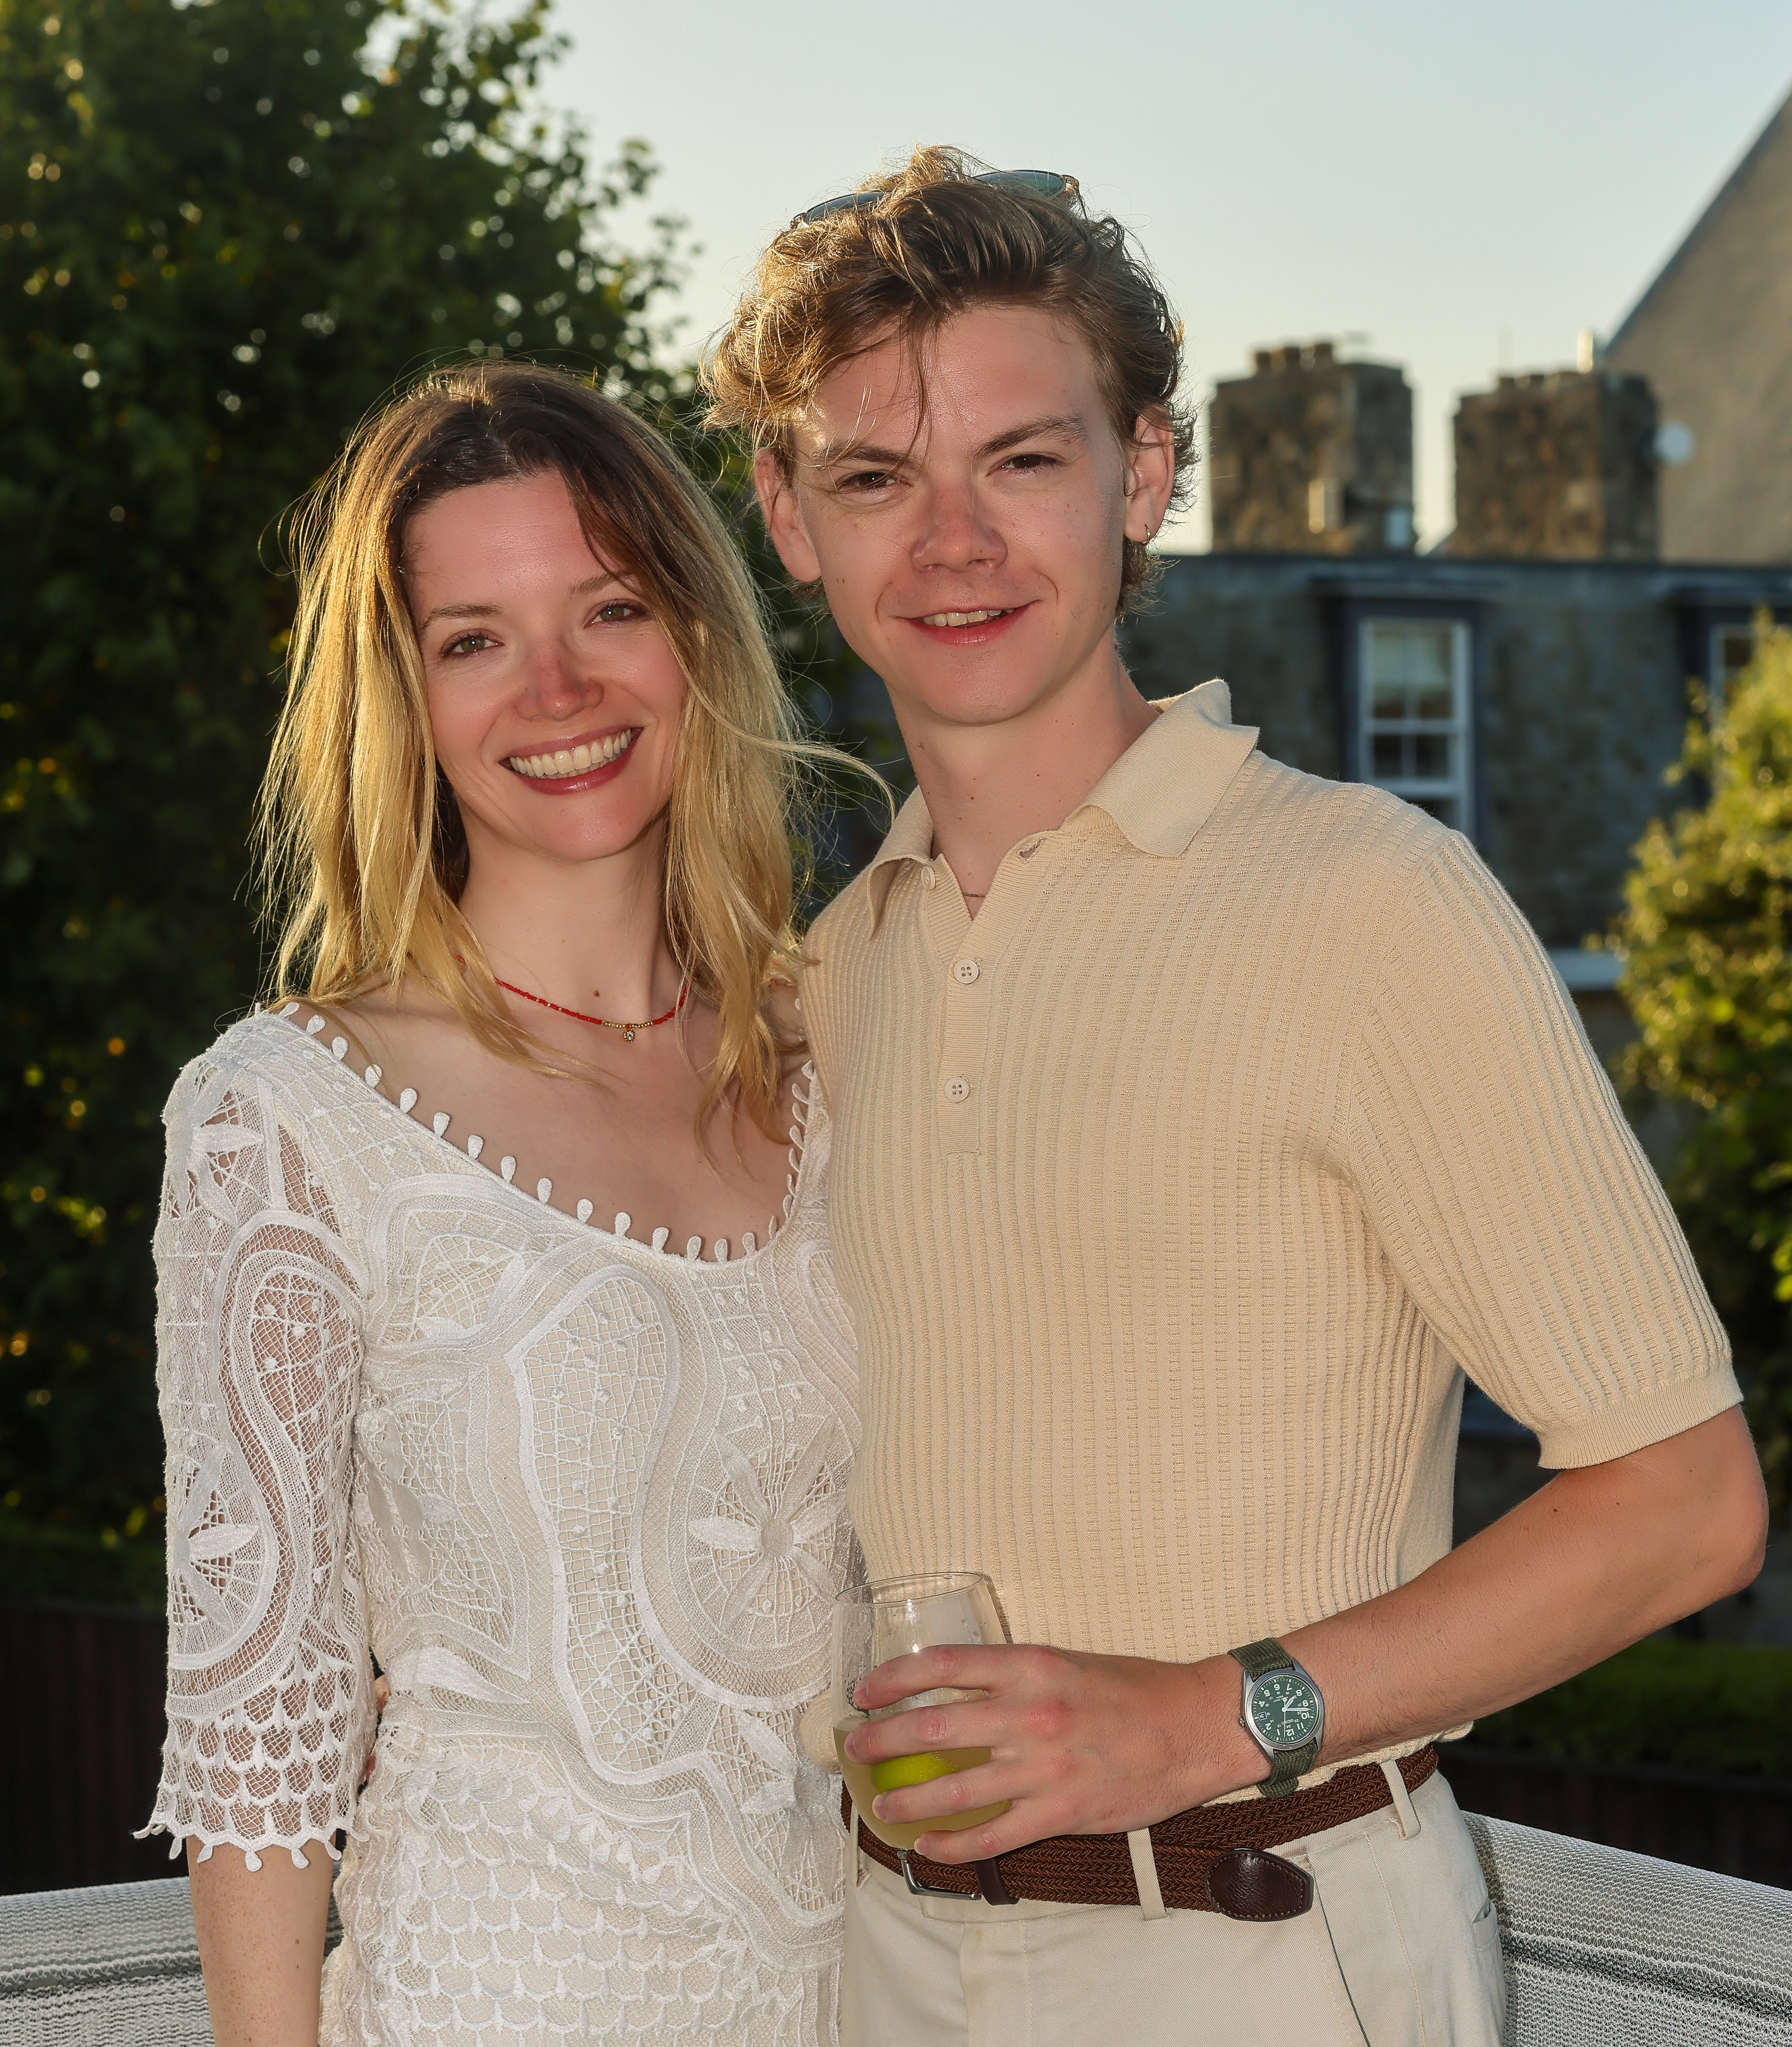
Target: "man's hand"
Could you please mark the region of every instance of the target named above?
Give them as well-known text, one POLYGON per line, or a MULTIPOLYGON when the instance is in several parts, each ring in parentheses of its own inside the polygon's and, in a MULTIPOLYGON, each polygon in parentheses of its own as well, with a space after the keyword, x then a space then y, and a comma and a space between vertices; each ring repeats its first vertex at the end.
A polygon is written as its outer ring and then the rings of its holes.
MULTIPOLYGON (((1424 1739, 1545 1689, 1680 1616, 1745 1586, 1760 1569, 1767 1516, 1759 1468, 1740 1410, 1736 1409, 1609 1463, 1561 1472, 1537 1493, 1403 1586, 1277 1638, 1313 1676, 1327 1703, 1322 1763, 1341 1763, 1424 1739)), ((989 1747, 989 1764, 878 1795, 877 1817, 908 1824, 1008 1800, 1009 1811, 984 1825, 921 1836, 920 1852, 942 1863, 981 1861, 1051 1835, 1129 1831, 1264 1778, 1265 1756, 1239 1725, 1242 1674, 1229 1655, 1182 1665, 1023 1646, 933 1648, 881 1665, 859 1684, 858 1703, 873 1710, 935 1687, 982 1690, 984 1699, 918 1708, 858 1728, 847 1743, 853 1759, 867 1763, 944 1748, 989 1747)))
POLYGON ((981 1699, 921 1707, 857 1728, 846 1745, 853 1759, 868 1763, 931 1750, 987 1747, 989 1763, 877 1796, 877 1817, 908 1824, 1008 1801, 1009 1810, 980 1827, 924 1834, 918 1851, 938 1862, 966 1863, 991 1858, 1050 1836, 1128 1832, 1262 1778, 1268 1769, 1264 1754, 1237 1724, 1242 1680, 1237 1666, 1225 1657, 1187 1666, 1131 1658, 1071 1653, 1039 1646, 935 1646, 881 1665, 858 1685, 857 1703, 871 1710, 938 1687, 981 1691, 981 1699))

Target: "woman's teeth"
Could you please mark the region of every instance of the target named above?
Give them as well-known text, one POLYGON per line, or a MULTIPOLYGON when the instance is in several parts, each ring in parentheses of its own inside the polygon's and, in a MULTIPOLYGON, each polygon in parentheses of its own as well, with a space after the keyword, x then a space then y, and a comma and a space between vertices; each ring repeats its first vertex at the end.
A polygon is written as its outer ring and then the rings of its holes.
POLYGON ((509 756, 506 764, 517 773, 533 779, 560 779, 607 764, 625 752, 638 734, 637 729, 629 729, 613 734, 596 744, 526 756, 509 756))
POLYGON ((920 622, 931 627, 961 627, 978 625, 1008 615, 1005 609, 963 611, 947 611, 925 616, 920 622))

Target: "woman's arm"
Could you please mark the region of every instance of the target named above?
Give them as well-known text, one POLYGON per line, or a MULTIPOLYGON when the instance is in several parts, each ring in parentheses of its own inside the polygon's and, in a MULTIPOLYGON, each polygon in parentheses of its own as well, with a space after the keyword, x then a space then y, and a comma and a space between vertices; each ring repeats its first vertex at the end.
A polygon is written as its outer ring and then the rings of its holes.
POLYGON ((327 1847, 315 1841, 308 1844, 308 1867, 300 1869, 285 1852, 269 1851, 255 1871, 247 1867, 243 1850, 219 1845, 203 1860, 188 1846, 192 1908, 215 2047, 316 2047, 320 2025, 320 1984, 332 1863, 327 1847))

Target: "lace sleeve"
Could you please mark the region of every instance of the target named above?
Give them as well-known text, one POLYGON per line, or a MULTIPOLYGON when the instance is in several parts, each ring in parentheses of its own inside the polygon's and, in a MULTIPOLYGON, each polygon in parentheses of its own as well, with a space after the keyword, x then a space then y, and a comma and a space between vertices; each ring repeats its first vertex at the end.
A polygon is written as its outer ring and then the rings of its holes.
POLYGON ((183 1073, 166 1110, 168 1159, 157 1236, 158 1384, 167 1446, 169 1673, 163 1773, 149 1827, 183 1839, 236 1844, 258 1868, 257 1850, 282 1845, 304 1867, 303 1846, 347 1824, 373 1728, 372 1677, 363 1604, 348 1527, 351 1442, 361 1358, 362 1291, 351 1248, 343 1240, 324 1179, 303 1144, 303 1112, 281 1113, 277 1089, 249 1062, 214 1055, 183 1073))

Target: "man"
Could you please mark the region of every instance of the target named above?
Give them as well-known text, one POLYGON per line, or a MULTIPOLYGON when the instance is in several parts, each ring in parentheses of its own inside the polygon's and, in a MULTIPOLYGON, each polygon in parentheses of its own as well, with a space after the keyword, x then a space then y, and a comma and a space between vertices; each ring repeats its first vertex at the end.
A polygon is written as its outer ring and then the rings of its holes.
POLYGON ((848 643, 887 683, 919 784, 877 857, 816 926, 802 1008, 834 1122, 831 1227, 862 1353, 863 1443, 851 1498, 870 1573, 974 1568, 994 1578, 1017 1646, 925 1651, 860 1687, 873 1708, 940 1686, 987 1695, 869 1722, 851 1737, 857 1759, 987 1747, 988 1764, 881 1794, 879 1816, 911 1822, 1007 1801, 1001 1817, 921 1837, 909 1873, 953 1895, 914 1894, 863 1832, 850 1893, 843 2035, 850 2047, 1287 2041, 1493 2043, 1504 1992, 1492 1910, 1431 1743, 1747 1582, 1761 1562, 1765 1502, 1722 1336, 1672 1217, 1533 936, 1463 839, 1383 792, 1308 779, 1258 754, 1217 683, 1154 707, 1126 676, 1114 625, 1189 474, 1179 328, 1118 224, 1086 215, 1068 178, 975 172, 956 152, 926 150, 896 175, 801 218, 773 243, 709 368, 715 419, 753 434, 760 503, 789 572, 822 590, 848 643), (1459 1550, 1448 1547, 1461 1372, 1538 1432, 1552 1482, 1459 1550))

